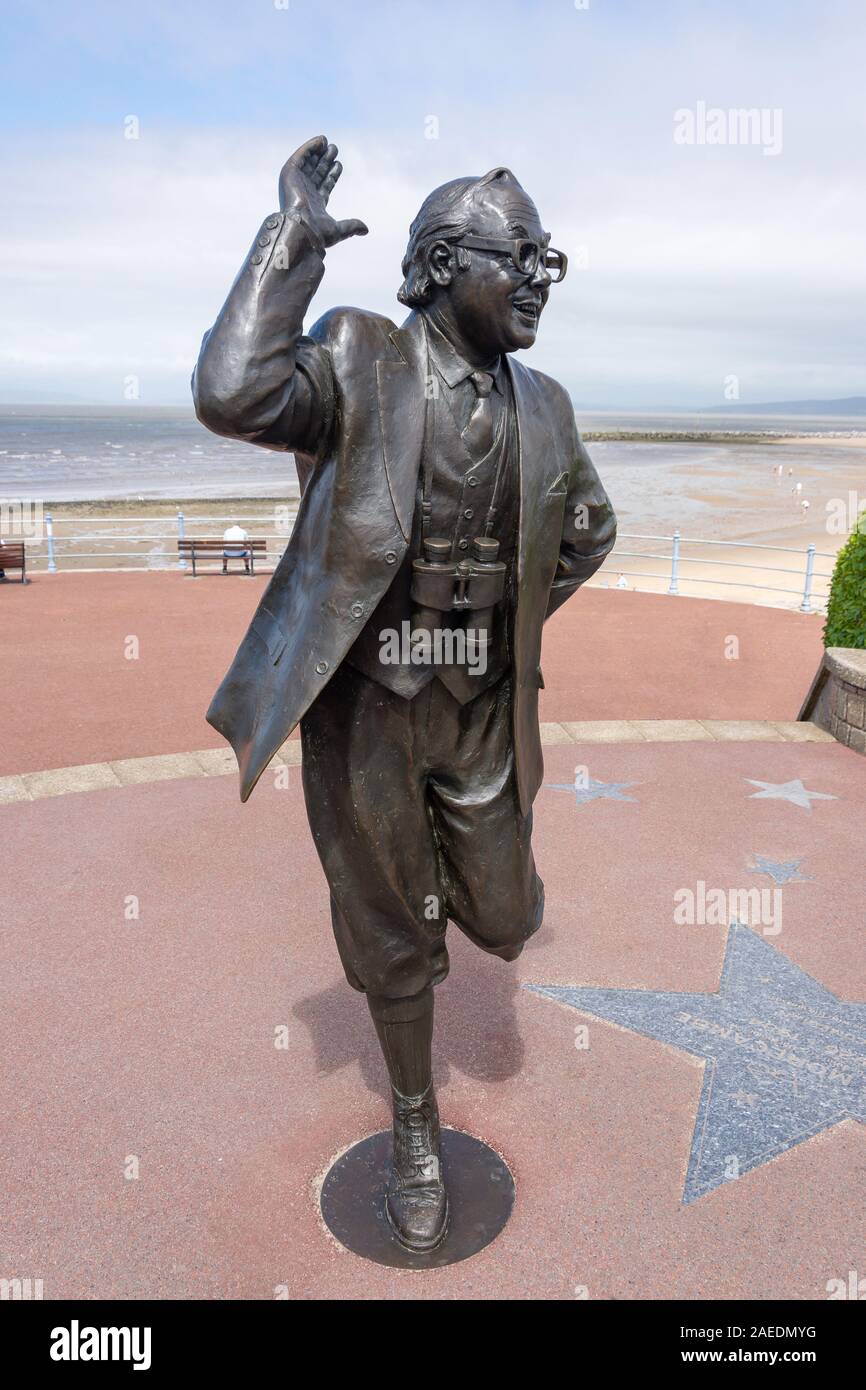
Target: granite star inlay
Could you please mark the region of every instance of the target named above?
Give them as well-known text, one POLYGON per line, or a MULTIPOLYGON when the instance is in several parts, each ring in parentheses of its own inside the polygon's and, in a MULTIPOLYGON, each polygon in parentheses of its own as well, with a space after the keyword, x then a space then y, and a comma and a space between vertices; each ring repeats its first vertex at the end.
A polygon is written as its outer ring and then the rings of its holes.
POLYGON ((759 854, 753 854, 753 871, 768 874, 778 886, 791 882, 808 882, 813 881, 813 876, 800 873, 800 866, 803 862, 802 858, 788 861, 775 861, 759 854))
POLYGON ((750 794, 750 799, 775 799, 787 801, 794 805, 811 811, 811 801, 822 799, 838 799, 831 794, 806 789, 801 779, 794 779, 784 783, 776 784, 746 777, 746 781, 762 790, 750 794))
POLYGON ((576 775, 573 784, 546 784, 547 789, 571 793, 575 799, 575 804, 580 806, 597 799, 606 799, 629 802, 635 802, 636 798, 623 794, 625 789, 637 785, 636 783, 629 783, 606 782, 576 775))
POLYGON ((523 987, 582 1012, 678 1048, 705 1061, 703 1084, 693 1131, 683 1196, 687 1204, 848 1118, 866 1122, 866 1003, 844 1003, 760 936, 738 922, 730 924, 719 989, 712 994, 532 984, 523 987))

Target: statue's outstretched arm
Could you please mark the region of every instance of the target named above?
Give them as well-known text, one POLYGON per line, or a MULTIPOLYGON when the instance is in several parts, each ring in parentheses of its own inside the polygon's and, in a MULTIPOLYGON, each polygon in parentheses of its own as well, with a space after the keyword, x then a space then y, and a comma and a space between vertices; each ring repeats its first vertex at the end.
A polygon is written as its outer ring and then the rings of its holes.
POLYGON ((328 198, 341 173, 336 147, 320 136, 306 142, 286 161, 279 178, 280 210, 264 220, 213 328, 205 335, 192 383, 196 413, 203 424, 218 434, 275 448, 315 454, 331 426, 333 403, 330 363, 326 349, 302 337, 304 315, 324 273, 325 249, 351 236, 367 234, 366 225, 355 218, 337 222, 327 211, 328 198))

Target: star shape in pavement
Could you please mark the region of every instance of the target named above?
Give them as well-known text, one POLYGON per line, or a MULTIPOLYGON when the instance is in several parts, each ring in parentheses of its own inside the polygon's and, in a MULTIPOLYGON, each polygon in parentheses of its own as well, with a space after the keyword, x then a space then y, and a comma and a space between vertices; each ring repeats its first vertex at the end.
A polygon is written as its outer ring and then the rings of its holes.
POLYGON ((713 994, 531 984, 523 987, 584 1013, 676 1047, 705 1061, 702 1091, 697 1110, 683 1195, 684 1204, 695 1200, 846 1119, 866 1120, 866 1003, 844 1003, 752 929, 735 922, 730 925, 719 989, 713 994), (754 1106, 744 1098, 756 1095, 754 1106))
POLYGON ((819 799, 838 799, 831 794, 807 790, 801 779, 796 779, 783 783, 778 784, 754 779, 746 778, 747 783, 763 789, 750 795, 750 799, 776 799, 788 801, 792 804, 811 811, 811 801, 819 799))
POLYGON ((813 877, 798 872, 803 859, 796 859, 789 861, 774 861, 762 855, 753 854, 754 863, 753 868, 755 872, 765 873, 771 877, 776 884, 780 885, 790 882, 798 882, 813 881, 813 877))
POLYGON ((581 778, 577 776, 572 784, 546 784, 548 789, 573 793, 575 800, 575 804, 580 806, 597 799, 608 799, 629 802, 635 802, 635 798, 623 794, 624 789, 637 785, 633 783, 609 783, 591 778, 581 778))

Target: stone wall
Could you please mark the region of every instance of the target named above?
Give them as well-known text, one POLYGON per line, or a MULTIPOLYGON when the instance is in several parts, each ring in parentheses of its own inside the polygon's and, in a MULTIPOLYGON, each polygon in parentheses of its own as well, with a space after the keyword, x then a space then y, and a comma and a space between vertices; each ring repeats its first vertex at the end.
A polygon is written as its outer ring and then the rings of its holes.
POLYGON ((866 754, 866 650, 838 648, 828 648, 798 717, 810 721, 827 730, 840 742, 860 753, 866 754))

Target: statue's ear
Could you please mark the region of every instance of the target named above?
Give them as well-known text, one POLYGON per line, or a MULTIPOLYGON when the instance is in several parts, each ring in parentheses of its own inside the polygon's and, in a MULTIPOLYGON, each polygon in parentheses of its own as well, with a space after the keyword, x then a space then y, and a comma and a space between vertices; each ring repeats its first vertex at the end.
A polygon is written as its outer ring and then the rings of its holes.
POLYGON ((454 249, 448 242, 439 240, 431 244, 427 251, 427 259, 429 275, 437 285, 446 286, 452 282, 454 271, 454 249))

